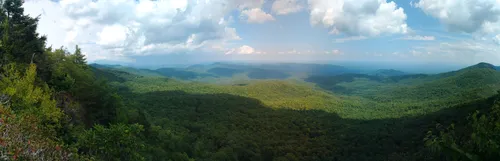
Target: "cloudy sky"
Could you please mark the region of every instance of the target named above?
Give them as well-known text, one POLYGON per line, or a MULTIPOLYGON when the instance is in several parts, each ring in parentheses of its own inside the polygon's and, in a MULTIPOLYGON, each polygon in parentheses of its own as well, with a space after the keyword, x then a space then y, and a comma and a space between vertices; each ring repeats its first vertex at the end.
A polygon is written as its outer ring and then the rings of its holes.
POLYGON ((171 63, 184 64, 217 61, 267 61, 290 62, 313 61, 332 61, 336 60, 414 62, 440 62, 464 64, 471 64, 484 61, 500 65, 500 0, 412 0, 314 0, 123 0, 25 0, 25 13, 34 17, 40 16, 38 31, 48 37, 48 44, 55 47, 64 46, 71 51, 77 43, 82 49, 90 62, 112 62, 166 64, 171 63))

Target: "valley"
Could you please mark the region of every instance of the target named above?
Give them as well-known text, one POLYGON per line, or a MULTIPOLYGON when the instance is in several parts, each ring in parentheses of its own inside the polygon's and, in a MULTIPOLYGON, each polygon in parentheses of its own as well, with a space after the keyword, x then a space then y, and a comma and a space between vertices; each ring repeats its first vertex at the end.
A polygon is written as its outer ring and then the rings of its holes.
POLYGON ((175 147, 171 155, 181 155, 198 160, 436 160, 424 145, 424 139, 428 131, 432 131, 438 123, 446 125, 455 122, 464 122, 468 114, 477 110, 489 108, 496 93, 500 88, 500 73, 490 64, 482 63, 459 70, 437 74, 404 74, 398 71, 386 70, 384 76, 378 71, 372 72, 358 71, 331 65, 298 64, 262 65, 237 65, 216 63, 207 67, 192 67, 184 69, 174 69, 183 72, 171 73, 157 72, 126 68, 107 67, 98 69, 116 78, 108 78, 112 80, 125 80, 111 82, 128 106, 128 110, 141 111, 151 122, 151 127, 169 131, 169 137, 176 138, 179 143, 165 143, 175 147), (182 77, 188 72, 199 73, 189 79, 182 77), (133 76, 121 72, 131 72, 133 76), (259 76, 254 78, 256 70, 259 76))

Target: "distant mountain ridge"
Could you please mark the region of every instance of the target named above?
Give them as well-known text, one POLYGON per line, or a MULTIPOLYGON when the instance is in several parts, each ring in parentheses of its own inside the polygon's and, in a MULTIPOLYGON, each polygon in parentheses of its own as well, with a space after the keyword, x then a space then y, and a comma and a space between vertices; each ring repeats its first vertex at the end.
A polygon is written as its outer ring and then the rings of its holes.
POLYGON ((381 76, 397 76, 408 75, 408 73, 401 71, 393 69, 380 69, 376 71, 375 70, 374 75, 381 76))
POLYGON ((408 80, 417 79, 424 81, 430 81, 454 76, 469 71, 474 71, 482 69, 483 74, 488 70, 495 71, 499 68, 487 63, 480 63, 454 71, 437 74, 412 74, 393 69, 381 69, 368 73, 336 65, 320 64, 306 64, 290 63, 268 64, 241 64, 217 62, 219 63, 194 65, 184 68, 160 68, 155 70, 145 69, 139 69, 117 65, 112 65, 90 64, 96 68, 108 68, 144 76, 162 76, 176 78, 183 80, 197 80, 207 78, 214 79, 224 78, 231 79, 234 75, 245 76, 250 79, 287 79, 292 77, 301 76, 296 78, 303 79, 308 82, 335 85, 344 82, 351 82, 358 78, 363 78, 374 81, 381 82, 396 82, 408 80))
MULTIPOLYGON (((394 83, 403 82, 407 85, 417 85, 413 91, 421 91, 421 93, 427 93, 428 91, 443 92, 435 89, 443 88, 444 86, 448 86, 447 89, 465 88, 468 89, 482 88, 486 90, 487 86, 500 86, 500 72, 497 71, 495 66, 487 63, 481 63, 458 70, 444 73, 427 75, 429 74, 412 74, 389 76, 382 75, 354 74, 345 74, 333 76, 311 76, 305 79, 305 81, 315 83, 319 86, 327 90, 335 90, 339 91, 339 89, 344 90, 337 85, 340 83, 347 83, 355 81, 357 79, 366 79, 374 82, 383 83, 394 83), (433 87, 433 89, 429 89, 428 87, 433 87)), ((389 70, 389 74, 403 74, 403 73, 391 70, 389 70)), ((454 92, 448 91, 447 93, 454 92)))
POLYGON ((480 63, 479 63, 475 65, 465 68, 465 69, 472 68, 483 68, 494 69, 495 71, 496 67, 493 65, 488 63, 482 62, 480 63))

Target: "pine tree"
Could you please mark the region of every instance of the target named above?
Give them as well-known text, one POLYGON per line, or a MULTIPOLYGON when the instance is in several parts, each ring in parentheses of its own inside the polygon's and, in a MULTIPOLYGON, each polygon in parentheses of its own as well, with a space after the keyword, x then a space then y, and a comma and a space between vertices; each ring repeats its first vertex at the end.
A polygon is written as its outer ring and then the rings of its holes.
POLYGON ((75 48, 74 59, 74 63, 84 66, 86 66, 86 62, 87 64, 86 60, 85 55, 82 54, 81 49, 77 44, 75 48))
POLYGON ((39 18, 33 18, 27 15, 24 15, 24 10, 22 7, 22 0, 5 0, 2 6, 3 16, 5 20, 3 22, 3 34, 4 38, 3 40, 5 45, 9 45, 11 50, 9 54, 12 56, 13 60, 19 63, 29 63, 33 60, 34 62, 39 61, 43 54, 46 38, 45 36, 40 36, 36 31, 38 23, 39 18), (8 39, 5 39, 5 36, 8 36, 8 39))
POLYGON ((37 74, 42 80, 46 80, 50 78, 50 71, 48 70, 47 57, 44 53, 45 51, 46 36, 40 36, 36 31, 38 23, 39 17, 33 18, 24 14, 24 9, 22 8, 23 0, 5 0, 1 3, 2 7, 0 15, 3 20, 1 27, 0 35, 2 35, 1 49, 0 51, 2 55, 2 64, 13 63, 17 63, 26 65, 33 63, 38 66, 37 74))

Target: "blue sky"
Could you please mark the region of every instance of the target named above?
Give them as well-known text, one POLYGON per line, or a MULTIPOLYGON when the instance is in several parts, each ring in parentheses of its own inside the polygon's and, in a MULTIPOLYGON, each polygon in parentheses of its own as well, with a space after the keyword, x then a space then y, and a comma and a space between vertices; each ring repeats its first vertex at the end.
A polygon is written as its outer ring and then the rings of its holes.
POLYGON ((396 0, 392 1, 380 0, 207 0, 203 1, 191 0, 134 1, 130 0, 97 1, 93 0, 37 0, 24 3, 25 12, 33 16, 41 15, 38 31, 48 37, 48 44, 55 46, 64 46, 71 50, 77 45, 81 46, 89 62, 108 62, 130 64, 150 64, 158 65, 203 63, 217 61, 274 62, 321 62, 344 61, 372 61, 402 63, 440 63, 468 65, 484 61, 500 65, 500 0, 494 0, 396 0))

